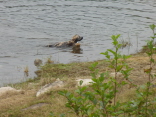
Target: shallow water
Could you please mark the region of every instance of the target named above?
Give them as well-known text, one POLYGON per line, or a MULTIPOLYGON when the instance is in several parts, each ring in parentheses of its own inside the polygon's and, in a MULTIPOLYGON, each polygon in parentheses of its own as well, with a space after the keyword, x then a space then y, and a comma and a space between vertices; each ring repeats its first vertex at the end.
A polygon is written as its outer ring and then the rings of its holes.
POLYGON ((111 43, 110 35, 121 34, 121 39, 128 40, 134 45, 129 49, 124 49, 122 53, 128 54, 137 52, 145 42, 153 32, 147 26, 156 22, 156 0, 95 0, 53 0, 2 0, 0 2, 0 37, 1 35, 0 44, 1 42, 0 51, 0 86, 10 83, 20 82, 30 77, 34 77, 35 76, 34 72, 36 68, 32 62, 37 58, 42 59, 44 62, 48 58, 52 56, 52 60, 56 62, 63 63, 75 62, 80 61, 91 61, 105 58, 100 53, 106 51, 107 48, 112 49, 113 47, 111 43), (73 37, 76 33, 85 38, 80 42, 83 50, 83 54, 75 54, 71 53, 71 49, 67 49, 47 48, 43 46, 57 42, 63 41, 67 41, 73 37), (29 67, 29 77, 24 76, 24 72, 25 67, 29 67))

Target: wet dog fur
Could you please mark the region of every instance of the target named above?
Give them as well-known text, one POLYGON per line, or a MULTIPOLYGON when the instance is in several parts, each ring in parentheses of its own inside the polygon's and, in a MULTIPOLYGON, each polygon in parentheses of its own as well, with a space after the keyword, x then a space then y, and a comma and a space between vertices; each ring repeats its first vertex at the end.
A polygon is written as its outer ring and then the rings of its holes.
POLYGON ((83 53, 81 51, 82 49, 80 47, 80 43, 76 43, 72 48, 72 53, 80 53, 78 54, 83 53))
POLYGON ((77 42, 82 40, 84 38, 80 36, 76 34, 76 35, 72 37, 72 39, 66 42, 61 42, 54 44, 48 45, 45 47, 71 47, 69 46, 73 47, 77 42))

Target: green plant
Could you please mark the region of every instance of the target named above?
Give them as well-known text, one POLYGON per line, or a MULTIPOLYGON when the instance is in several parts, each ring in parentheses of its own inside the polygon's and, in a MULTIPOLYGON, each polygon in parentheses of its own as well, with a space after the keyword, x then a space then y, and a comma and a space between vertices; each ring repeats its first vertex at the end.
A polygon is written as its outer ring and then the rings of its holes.
POLYGON ((53 64, 55 62, 52 60, 52 56, 48 57, 45 63, 48 64, 53 64))
POLYGON ((156 49, 154 46, 154 40, 156 37, 156 35, 154 31, 155 31, 155 29, 156 25, 152 24, 154 25, 150 25, 150 27, 153 32, 153 37, 152 35, 151 40, 147 41, 147 47, 148 47, 150 51, 146 53, 148 54, 147 55, 149 56, 149 69, 148 70, 144 70, 144 72, 148 74, 148 80, 146 84, 146 91, 145 96, 146 94, 145 100, 146 104, 145 115, 148 116, 148 109, 149 95, 153 94, 150 92, 151 80, 153 77, 154 79, 154 75, 152 73, 153 66, 155 65, 155 61, 153 57, 154 53, 154 52, 156 49))
POLYGON ((138 87, 136 91, 136 99, 134 100, 132 100, 133 105, 137 110, 135 114, 139 116, 150 117, 154 116, 154 115, 156 116, 155 108, 151 107, 156 104, 155 103, 156 100, 151 98, 152 94, 153 94, 152 89, 152 81, 156 75, 152 73, 153 68, 155 64, 155 60, 154 60, 153 56, 155 53, 156 49, 154 45, 155 45, 154 42, 155 37, 156 39, 156 35, 155 31, 156 25, 155 26, 154 24, 149 26, 153 33, 153 36, 149 37, 152 39, 148 40, 147 39, 147 44, 146 46, 148 51, 146 52, 149 58, 149 67, 146 69, 144 69, 144 73, 147 74, 148 79, 146 83, 143 85, 138 87))
MULTIPOLYGON (((109 49, 105 52, 100 54, 106 55, 105 56, 109 64, 109 67, 114 70, 114 76, 110 77, 108 72, 101 73, 99 77, 99 71, 95 68, 98 64, 98 62, 96 62, 89 67, 91 71, 92 81, 93 81, 90 86, 87 86, 83 87, 79 86, 75 93, 71 93, 65 90, 66 91, 60 91, 59 94, 63 96, 68 100, 65 106, 71 109, 72 109, 75 114, 79 117, 115 117, 119 116, 130 117, 151 117, 156 116, 155 105, 154 107, 156 99, 155 98, 151 98, 153 93, 151 89, 152 85, 152 79, 156 76, 155 74, 154 76, 152 71, 155 64, 155 61, 153 57, 154 54, 156 49, 154 46, 154 40, 156 37, 156 35, 154 31, 156 26, 154 24, 149 26, 151 28, 153 32, 153 37, 152 35, 151 40, 147 41, 147 46, 149 50, 147 54, 149 58, 149 68, 144 70, 148 77, 148 80, 145 85, 137 86, 133 84, 129 77, 132 68, 129 67, 126 61, 126 59, 130 57, 131 56, 125 55, 121 55, 119 51, 120 48, 122 48, 122 44, 119 43, 118 39, 121 35, 112 35, 112 40, 113 40, 112 44, 114 45, 115 49, 116 50, 111 50, 109 49), (126 102, 122 102, 119 100, 117 100, 118 95, 118 91, 122 89, 126 84, 134 85, 136 87, 136 97, 133 99, 126 102), (119 83, 119 78, 121 78, 117 75, 121 72, 124 79, 120 82, 119 83)), ((80 85, 84 82, 80 81, 80 85)))
POLYGON ((122 46, 123 45, 118 42, 118 37, 119 39, 120 35, 113 35, 112 38, 113 42, 111 43, 114 45, 115 49, 115 51, 114 51, 110 49, 109 49, 104 53, 100 53, 104 55, 105 55, 108 60, 108 61, 110 64, 110 66, 109 67, 113 69, 114 69, 115 75, 113 79, 112 78, 112 82, 114 82, 114 106, 116 105, 116 101, 117 87, 123 86, 123 85, 127 83, 125 81, 122 81, 121 86, 120 83, 117 82, 117 75, 120 71, 123 74, 125 79, 128 80, 128 78, 129 74, 132 69, 130 68, 129 67, 126 62, 126 59, 130 57, 131 56, 125 55, 121 55, 119 51, 119 50, 122 46), (113 59, 112 59, 110 54, 109 54, 110 52, 113 56, 113 59))
POLYGON ((121 44, 121 48, 123 49, 123 48, 132 46, 132 43, 129 41, 123 39, 118 42, 121 44))
MULTIPOLYGON (((89 67, 92 73, 91 72, 92 80, 92 85, 88 87, 88 86, 83 87, 79 86, 77 90, 76 90, 74 94, 67 91, 60 91, 59 94, 64 96, 68 101, 65 106, 73 110, 78 117, 99 117, 103 116, 104 117, 113 116, 117 116, 120 114, 124 113, 123 111, 118 109, 122 105, 121 103, 116 101, 117 95, 117 88, 121 87, 127 83, 123 80, 123 81, 119 83, 117 80, 117 75, 120 71, 124 76, 125 80, 128 80, 129 73, 132 69, 128 67, 125 60, 131 56, 122 55, 118 52, 122 45, 120 43, 119 45, 118 38, 121 36, 119 35, 113 35, 112 38, 113 42, 111 43, 114 45, 115 49, 115 51, 109 49, 104 53, 100 53, 106 56, 110 65, 109 67, 115 71, 115 75, 114 77, 110 77, 108 72, 101 73, 99 77, 97 77, 99 73, 97 68, 95 67, 99 64, 96 62, 89 67), (106 82, 107 79, 110 78, 110 80, 106 82), (113 56, 112 58, 110 54, 114 55, 113 56)), ((83 83, 81 80, 80 85, 83 83)))
MULTIPOLYGON (((79 86, 77 90, 75 90, 76 95, 67 91, 60 91, 59 94, 65 96, 68 101, 65 106, 73 110, 74 113, 79 117, 99 117, 103 116, 104 117, 109 115, 112 110, 113 110, 111 105, 112 101, 111 101, 114 95, 113 93, 112 84, 111 82, 107 83, 103 83, 103 82, 108 75, 107 73, 102 73, 99 78, 96 78, 97 70, 95 70, 97 63, 95 63, 89 68, 95 73, 92 73, 93 78, 91 79, 94 81, 91 86, 90 88, 86 86, 84 87, 79 86)), ((84 82, 80 81, 80 85, 84 82)))

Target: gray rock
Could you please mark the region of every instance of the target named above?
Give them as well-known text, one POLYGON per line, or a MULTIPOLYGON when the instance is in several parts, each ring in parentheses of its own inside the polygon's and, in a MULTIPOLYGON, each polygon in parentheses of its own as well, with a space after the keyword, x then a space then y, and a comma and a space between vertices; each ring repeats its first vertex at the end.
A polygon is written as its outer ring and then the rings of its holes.
POLYGON ((0 90, 0 96, 1 96, 6 93, 9 92, 21 92, 21 90, 17 90, 14 88, 7 86, 9 87, 1 87, 0 90))
POLYGON ((47 84, 40 89, 36 94, 36 97, 38 97, 43 94, 49 91, 51 90, 49 89, 54 89, 59 88, 64 86, 64 82, 62 81, 58 78, 55 82, 48 84, 47 84))
POLYGON ((48 105, 48 103, 40 103, 33 105, 29 107, 23 109, 21 110, 25 110, 36 109, 43 106, 48 105))
POLYGON ((78 79, 75 81, 79 82, 77 84, 78 86, 82 86, 91 85, 91 83, 93 83, 92 79, 78 79), (83 81, 82 85, 80 85, 80 81, 83 81))

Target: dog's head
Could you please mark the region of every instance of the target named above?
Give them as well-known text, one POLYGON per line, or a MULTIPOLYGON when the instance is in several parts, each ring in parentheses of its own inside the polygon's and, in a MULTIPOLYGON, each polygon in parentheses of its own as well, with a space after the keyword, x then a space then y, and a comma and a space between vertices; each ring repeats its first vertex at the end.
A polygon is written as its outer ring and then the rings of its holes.
POLYGON ((77 43, 77 42, 82 40, 84 38, 80 36, 76 34, 76 35, 72 37, 72 41, 75 43, 77 43))

